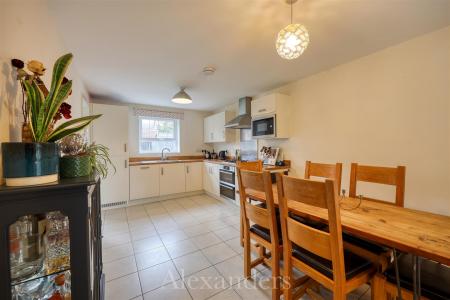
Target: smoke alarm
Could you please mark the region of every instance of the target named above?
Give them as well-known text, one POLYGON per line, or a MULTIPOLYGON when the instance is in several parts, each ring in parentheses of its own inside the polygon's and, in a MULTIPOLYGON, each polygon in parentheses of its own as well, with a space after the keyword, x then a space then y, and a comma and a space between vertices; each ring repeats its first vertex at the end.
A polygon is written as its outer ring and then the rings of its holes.
POLYGON ((213 75, 215 73, 216 69, 214 67, 210 66, 205 66, 207 67, 204 67, 202 72, 203 72, 204 75, 213 75))

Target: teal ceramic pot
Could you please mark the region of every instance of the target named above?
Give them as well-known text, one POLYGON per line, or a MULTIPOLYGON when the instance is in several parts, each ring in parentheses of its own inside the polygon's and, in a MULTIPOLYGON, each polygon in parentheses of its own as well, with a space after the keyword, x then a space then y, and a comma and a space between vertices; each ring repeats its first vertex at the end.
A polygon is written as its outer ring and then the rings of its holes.
POLYGON ((57 143, 21 143, 9 142, 7 143, 2 143, 2 152, 3 174, 7 186, 23 186, 50 183, 58 180, 59 160, 59 151, 57 143))
POLYGON ((91 170, 90 159, 90 155, 80 155, 78 156, 65 156, 60 158, 60 176, 63 178, 69 178, 80 177, 89 175, 91 170))

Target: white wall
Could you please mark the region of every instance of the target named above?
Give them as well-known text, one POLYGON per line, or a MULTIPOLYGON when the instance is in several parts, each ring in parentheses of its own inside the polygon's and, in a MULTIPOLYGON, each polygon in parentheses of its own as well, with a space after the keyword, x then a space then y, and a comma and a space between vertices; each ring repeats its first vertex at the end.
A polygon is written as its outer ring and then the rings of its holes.
MULTIPOLYGON (((294 175, 302 176, 304 171, 304 162, 308 160, 333 163, 338 162, 344 163, 342 186, 348 190, 350 162, 386 166, 406 165, 406 191, 405 206, 417 209, 450 215, 450 27, 441 30, 424 35, 285 86, 277 90, 291 95, 293 99, 292 108, 294 117, 292 121, 293 135, 288 141, 266 141, 259 144, 279 145, 284 151, 286 159, 292 159, 294 175)), ((386 189, 371 187, 370 191, 378 194, 382 199, 388 197, 386 189)), ((367 186, 362 192, 368 192, 367 186)), ((391 200, 395 197, 390 192, 391 200)))
POLYGON ((133 107, 139 107, 161 111, 176 112, 182 112, 184 115, 184 119, 180 121, 180 153, 169 153, 168 156, 191 155, 202 155, 201 150, 209 147, 203 144, 203 118, 210 113, 202 111, 184 110, 165 107, 131 104, 122 104, 114 103, 106 99, 93 98, 91 102, 120 105, 125 105, 129 107, 129 157, 148 157, 159 156, 154 154, 140 154, 138 141, 139 137, 139 118, 133 114, 133 107))
MULTIPOLYGON (((31 1, 18 0, 12 1, 0 1, 0 65, 1 69, 0 76, 0 141, 20 141, 22 119, 21 108, 21 93, 10 63, 11 58, 17 58, 26 61, 33 59, 43 62, 47 69, 46 74, 43 79, 47 86, 50 84, 53 64, 58 57, 70 51, 70 49, 65 49, 63 42, 58 34, 58 30, 48 9, 47 2, 39 0, 31 1)), ((73 80, 73 91, 68 101, 72 106, 72 117, 78 117, 81 113, 81 98, 83 94, 89 100, 87 92, 72 63, 67 77, 73 80)), ((74 58, 75 64, 77 58, 74 52, 74 58)))

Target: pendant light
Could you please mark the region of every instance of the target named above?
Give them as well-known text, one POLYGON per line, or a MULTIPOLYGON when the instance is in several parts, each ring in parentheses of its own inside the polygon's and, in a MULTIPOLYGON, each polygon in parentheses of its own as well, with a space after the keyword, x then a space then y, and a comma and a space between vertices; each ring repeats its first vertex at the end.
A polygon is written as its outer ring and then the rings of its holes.
POLYGON ((276 42, 276 48, 278 53, 282 58, 290 60, 297 58, 304 52, 307 47, 309 43, 309 35, 307 30, 305 26, 301 24, 293 24, 293 4, 298 0, 286 0, 286 2, 290 4, 291 14, 291 23, 280 31, 278 34, 276 42))
POLYGON ((175 94, 172 98, 172 102, 179 104, 188 104, 192 103, 192 100, 190 96, 185 92, 185 88, 181 88, 179 92, 175 94))

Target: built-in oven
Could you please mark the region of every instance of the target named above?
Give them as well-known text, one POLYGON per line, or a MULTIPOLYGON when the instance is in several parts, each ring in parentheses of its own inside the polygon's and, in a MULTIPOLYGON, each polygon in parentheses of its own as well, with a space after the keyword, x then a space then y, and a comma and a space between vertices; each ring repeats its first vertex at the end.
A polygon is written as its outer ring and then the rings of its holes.
POLYGON ((235 166, 221 165, 220 170, 219 168, 220 190, 220 195, 226 198, 230 199, 234 201, 236 199, 235 176, 235 166))
POLYGON ((256 117, 252 119, 252 137, 257 138, 263 138, 276 137, 276 115, 267 115, 269 116, 264 116, 256 117))

